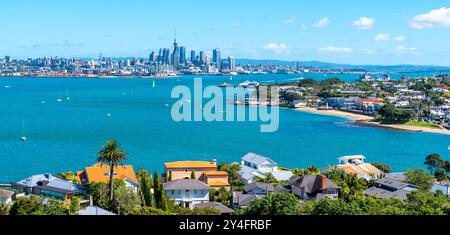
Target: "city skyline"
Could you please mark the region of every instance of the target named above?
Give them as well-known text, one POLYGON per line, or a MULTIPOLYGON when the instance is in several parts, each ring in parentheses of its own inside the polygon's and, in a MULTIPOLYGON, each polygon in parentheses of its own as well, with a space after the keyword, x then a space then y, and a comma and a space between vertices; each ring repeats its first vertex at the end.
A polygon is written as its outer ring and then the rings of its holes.
POLYGON ((191 50, 207 52, 212 59, 214 49, 219 48, 222 58, 233 56, 237 58, 294 60, 303 61, 315 60, 335 63, 352 64, 375 64, 384 65, 401 64, 450 66, 450 61, 446 56, 450 49, 446 40, 450 35, 450 8, 445 7, 445 1, 401 1, 381 3, 359 3, 355 0, 337 3, 326 1, 320 4, 303 1, 286 1, 282 4, 271 1, 257 2, 230 1, 226 3, 212 3, 205 1, 190 3, 175 0, 163 3, 149 3, 142 1, 134 1, 134 5, 117 1, 97 1, 91 4, 86 1, 67 2, 63 3, 51 0, 40 2, 26 1, 18 2, 0 2, 0 20, 8 23, 3 25, 3 33, 0 39, 0 56, 10 55, 14 58, 43 57, 86 57, 97 58, 100 52, 106 57, 139 57, 148 58, 152 51, 158 52, 159 48, 173 48, 168 42, 172 41, 176 29, 178 44, 185 47, 185 56, 189 59, 191 50))

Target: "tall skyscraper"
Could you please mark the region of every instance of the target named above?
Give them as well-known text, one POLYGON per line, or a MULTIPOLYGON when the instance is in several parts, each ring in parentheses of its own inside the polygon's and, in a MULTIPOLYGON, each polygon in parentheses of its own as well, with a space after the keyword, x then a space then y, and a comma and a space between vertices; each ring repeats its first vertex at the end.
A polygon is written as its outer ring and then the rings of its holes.
POLYGON ((158 56, 157 56, 155 51, 152 51, 149 56, 149 61, 152 62, 156 62, 158 58, 158 56))
POLYGON ((179 50, 179 54, 180 58, 179 60, 180 64, 184 65, 186 62, 186 48, 183 46, 181 46, 179 50))
POLYGON ((11 59, 10 58, 12 57, 8 56, 3 57, 5 58, 5 62, 8 63, 10 63, 11 59))
POLYGON ((162 63, 165 64, 170 64, 170 49, 168 48, 164 48, 163 51, 163 59, 162 63))
POLYGON ((172 58, 172 65, 176 66, 175 67, 179 66, 180 62, 180 50, 178 46, 178 44, 176 40, 176 39, 175 37, 174 42, 173 46, 174 46, 172 58))
POLYGON ((235 71, 236 69, 236 62, 234 57, 229 56, 228 59, 229 68, 231 71, 235 71))
POLYGON ((195 50, 191 50, 190 55, 190 60, 194 65, 196 63, 196 59, 195 50))
POLYGON ((200 51, 199 58, 200 65, 201 64, 205 64, 206 62, 206 55, 204 51, 200 51))
POLYGON ((212 61, 216 66, 216 68, 220 70, 221 68, 221 53, 219 48, 217 48, 213 50, 213 56, 212 61))

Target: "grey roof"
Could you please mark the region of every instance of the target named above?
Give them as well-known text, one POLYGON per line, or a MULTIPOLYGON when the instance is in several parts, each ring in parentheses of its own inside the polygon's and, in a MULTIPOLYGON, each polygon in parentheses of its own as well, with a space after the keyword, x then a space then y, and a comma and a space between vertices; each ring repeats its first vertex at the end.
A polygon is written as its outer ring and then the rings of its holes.
POLYGON ((407 187, 417 187, 408 183, 385 177, 380 179, 379 179, 374 182, 375 184, 379 184, 383 186, 384 187, 389 188, 394 190, 398 190, 407 187))
POLYGON ((68 181, 54 176, 48 173, 43 174, 34 175, 12 184, 20 186, 32 188, 35 187, 43 189, 47 189, 53 191, 67 193, 72 192, 76 192, 84 190, 83 186, 73 183, 72 181, 68 181))
POLYGON ((400 181, 404 181, 403 182, 407 180, 407 177, 404 172, 398 172, 396 173, 389 173, 385 174, 385 177, 396 180, 400 181))
POLYGON ((111 212, 96 206, 89 206, 77 212, 78 215, 116 215, 115 213, 111 212))
POLYGON ((14 192, 9 190, 1 189, 0 190, 0 197, 7 198, 12 197, 10 196, 14 195, 14 192))
POLYGON ((266 195, 254 194, 244 194, 241 192, 233 192, 233 204, 238 204, 239 207, 246 206, 247 206, 251 203, 250 202, 256 199, 264 197, 266 195))
POLYGON ((244 186, 244 191, 247 192, 257 189, 260 189, 264 191, 274 191, 274 187, 273 184, 269 183, 267 183, 253 182, 249 184, 244 186))
POLYGON ((287 193, 292 191, 292 190, 288 188, 281 185, 275 185, 274 187, 274 191, 278 192, 287 193))
POLYGON ((200 181, 192 179, 177 179, 179 180, 170 181, 163 184, 164 191, 165 190, 209 190, 210 186, 200 181))
POLYGON ((289 181, 289 185, 292 185, 299 188, 304 188, 306 193, 313 193, 319 190, 328 189, 339 189, 339 187, 333 182, 324 175, 306 175, 302 176, 299 176, 294 178, 289 181), (325 177, 326 181, 325 184, 326 182, 324 189, 322 186, 322 179, 325 177))
POLYGON ((234 211, 223 204, 218 202, 206 202, 208 203, 204 203, 194 204, 195 209, 196 208, 215 208, 219 209, 222 214, 226 214, 233 213, 234 211))
POLYGON ((274 161, 267 157, 258 154, 252 153, 254 152, 249 152, 241 158, 241 160, 256 164, 257 165, 267 160, 268 161, 272 162, 273 164, 277 164, 274 161))
POLYGON ((382 188, 372 187, 362 192, 365 194, 365 195, 377 198, 394 198, 402 200, 407 199, 407 196, 411 191, 406 190, 402 189, 394 191, 390 191, 382 188))

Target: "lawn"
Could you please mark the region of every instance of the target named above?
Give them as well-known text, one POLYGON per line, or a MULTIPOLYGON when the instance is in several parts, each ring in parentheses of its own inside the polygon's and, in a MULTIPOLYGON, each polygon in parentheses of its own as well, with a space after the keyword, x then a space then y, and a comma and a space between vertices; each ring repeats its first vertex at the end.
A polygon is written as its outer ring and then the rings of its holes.
POLYGON ((428 128, 440 128, 439 125, 430 123, 413 121, 405 121, 391 120, 383 118, 379 116, 376 117, 376 118, 371 121, 375 122, 379 122, 381 124, 387 124, 385 125, 394 124, 401 124, 411 126, 421 127, 428 128))

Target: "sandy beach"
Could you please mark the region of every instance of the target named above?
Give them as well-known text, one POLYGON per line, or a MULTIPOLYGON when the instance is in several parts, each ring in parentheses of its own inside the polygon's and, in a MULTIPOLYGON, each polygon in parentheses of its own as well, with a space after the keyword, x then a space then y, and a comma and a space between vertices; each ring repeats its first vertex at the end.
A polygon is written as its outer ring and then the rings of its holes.
POLYGON ((434 133, 439 134, 450 135, 450 130, 443 128, 432 128, 412 126, 403 124, 382 124, 375 122, 371 122, 373 119, 373 117, 365 115, 358 114, 337 110, 320 110, 316 108, 308 107, 302 107, 300 108, 296 108, 296 110, 313 113, 323 115, 335 116, 340 117, 348 118, 352 120, 350 123, 355 125, 376 127, 385 128, 408 131, 417 132, 423 132, 434 133))

